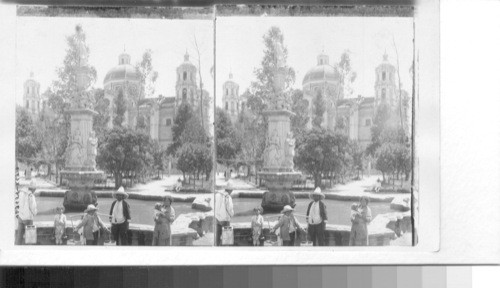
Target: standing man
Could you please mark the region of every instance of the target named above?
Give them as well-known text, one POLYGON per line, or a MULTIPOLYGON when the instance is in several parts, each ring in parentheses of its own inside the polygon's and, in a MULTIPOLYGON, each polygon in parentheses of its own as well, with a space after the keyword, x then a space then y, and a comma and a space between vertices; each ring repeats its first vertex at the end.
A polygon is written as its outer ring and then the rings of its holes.
POLYGON ((34 217, 37 213, 37 209, 36 200, 34 194, 36 187, 34 181, 31 181, 29 185, 27 190, 23 189, 19 192, 19 196, 18 203, 16 203, 16 214, 18 225, 15 242, 16 245, 22 245, 25 243, 23 239, 25 233, 25 229, 27 225, 33 225, 33 221, 34 217))
POLYGON ((313 201, 308 205, 307 214, 308 229, 308 233, 314 246, 325 246, 324 235, 325 228, 327 220, 326 205, 322 201, 326 196, 321 192, 321 188, 318 186, 310 196, 313 201))
POLYGON ((127 235, 129 227, 129 222, 131 219, 130 210, 130 206, 125 200, 129 196, 124 190, 123 186, 116 191, 113 195, 116 200, 112 203, 110 211, 110 215, 109 219, 111 223, 111 232, 115 241, 116 241, 117 245, 128 245, 128 239, 127 235))
POLYGON ((222 238, 221 240, 222 232, 222 227, 230 226, 230 220, 234 215, 233 204, 232 199, 230 195, 233 190, 231 182, 228 182, 227 186, 225 187, 225 191, 216 191, 215 197, 215 201, 214 206, 215 206, 216 230, 216 245, 219 246, 222 244, 222 238))

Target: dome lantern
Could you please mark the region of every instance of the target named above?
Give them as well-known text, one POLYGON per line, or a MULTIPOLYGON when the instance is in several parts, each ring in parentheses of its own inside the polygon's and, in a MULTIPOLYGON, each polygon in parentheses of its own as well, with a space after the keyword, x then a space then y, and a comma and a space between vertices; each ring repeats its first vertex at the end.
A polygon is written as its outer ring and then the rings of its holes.
POLYGON ((130 55, 124 52, 125 53, 120 54, 119 57, 119 65, 130 65, 130 55))
POLYGON ((317 60, 318 64, 316 65, 329 65, 329 56, 323 53, 322 53, 317 56, 317 60))

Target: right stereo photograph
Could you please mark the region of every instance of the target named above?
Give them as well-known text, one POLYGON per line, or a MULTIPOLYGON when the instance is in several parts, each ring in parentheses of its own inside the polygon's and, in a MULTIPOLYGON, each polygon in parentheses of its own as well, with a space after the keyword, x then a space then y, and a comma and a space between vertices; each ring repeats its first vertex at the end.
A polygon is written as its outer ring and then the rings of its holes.
POLYGON ((323 9, 302 7, 298 10, 286 7, 267 10, 249 6, 217 6, 216 18, 215 113, 216 172, 214 205, 215 219, 215 242, 217 246, 411 246, 416 244, 414 217, 417 196, 412 188, 414 179, 413 114, 414 98, 414 17, 411 9, 372 12, 369 17, 353 11, 340 11, 327 7, 323 9))

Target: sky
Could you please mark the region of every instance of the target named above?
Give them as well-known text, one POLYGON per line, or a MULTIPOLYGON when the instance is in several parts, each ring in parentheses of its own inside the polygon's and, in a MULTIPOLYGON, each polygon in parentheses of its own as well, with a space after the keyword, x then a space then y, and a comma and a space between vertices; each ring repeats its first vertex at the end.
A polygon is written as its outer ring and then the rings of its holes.
POLYGON ((66 36, 74 34, 76 24, 82 24, 90 51, 89 64, 95 67, 97 71, 97 80, 93 87, 102 88, 105 75, 112 68, 118 64, 118 56, 125 50, 131 57, 131 64, 141 61, 142 55, 147 48, 152 50, 153 67, 159 74, 156 84, 156 95, 175 96, 176 69, 183 61, 185 52, 188 51, 192 63, 198 66, 198 58, 194 42, 195 34, 200 48, 202 72, 204 88, 208 90, 213 98, 213 78, 209 72, 214 63, 213 36, 213 21, 209 20, 132 19, 120 18, 90 18, 42 17, 16 17, 16 102, 22 104, 23 84, 29 77, 31 70, 34 74, 36 79, 41 85, 40 89, 42 94, 57 77, 56 68, 62 66, 67 47, 66 36))
MULTIPOLYGON (((284 35, 284 43, 289 52, 288 65, 294 68, 296 73, 295 88, 301 88, 304 75, 310 69, 316 65, 316 56, 323 51, 330 56, 330 64, 337 62, 344 50, 350 50, 353 69, 358 74, 354 84, 354 96, 360 95, 371 98, 374 94, 375 67, 381 63, 384 52, 388 53, 390 62, 396 64, 395 48, 392 41, 393 37, 398 51, 403 88, 411 92, 412 84, 409 72, 413 58, 413 18, 378 17, 246 17, 218 17, 216 21, 216 83, 209 72, 212 66, 214 49, 213 24, 212 20, 188 20, 104 18, 28 17, 16 17, 16 102, 22 103, 23 84, 33 70, 36 80, 40 82, 42 93, 57 77, 56 68, 61 66, 67 49, 66 36, 74 34, 75 25, 82 24, 90 51, 89 63, 96 68, 98 77, 94 87, 103 87, 103 78, 110 69, 118 64, 118 57, 124 50, 131 55, 131 64, 140 61, 144 51, 150 48, 153 52, 153 67, 160 73, 156 83, 156 95, 175 96, 176 67, 182 63, 184 53, 188 51, 193 64, 198 65, 194 41, 195 34, 201 47, 201 61, 204 86, 213 97, 215 84, 217 94, 221 94, 223 84, 227 79, 231 70, 240 87, 240 94, 255 80, 254 69, 258 67, 263 56, 264 45, 262 37, 272 26, 279 26, 284 35)), ((222 105, 221 97, 217 97, 217 104, 222 105)))
MULTIPOLYGON (((365 97, 374 97, 375 69, 382 61, 383 53, 387 52, 391 63, 396 65, 396 54, 393 42, 393 36, 398 51, 403 89, 410 92, 412 88, 412 81, 409 72, 413 58, 413 18, 379 17, 218 17, 216 24, 216 90, 218 94, 222 94, 222 85, 228 79, 230 70, 233 74, 233 78, 240 86, 240 93, 243 93, 256 78, 252 71, 259 66, 264 53, 263 35, 273 26, 279 26, 284 36, 284 44, 288 49, 288 57, 287 64, 296 70, 296 79, 293 87, 302 89, 302 81, 307 71, 317 65, 316 56, 323 51, 330 57, 330 64, 338 62, 343 51, 348 49, 351 53, 351 58, 353 69, 357 74, 357 78, 354 83, 354 91, 353 96, 361 95, 365 97)), ((217 97, 217 105, 222 105, 221 97, 217 97)))

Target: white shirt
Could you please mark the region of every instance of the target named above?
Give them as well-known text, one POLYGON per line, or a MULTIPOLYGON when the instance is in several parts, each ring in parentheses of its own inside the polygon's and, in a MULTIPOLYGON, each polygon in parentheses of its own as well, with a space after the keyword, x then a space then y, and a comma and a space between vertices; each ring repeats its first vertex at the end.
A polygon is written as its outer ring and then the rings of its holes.
POLYGON ((215 218, 219 221, 230 221, 231 217, 233 217, 234 214, 232 198, 231 197, 227 192, 223 191, 217 191, 215 195, 215 201, 214 205, 215 213, 215 218))
POLYGON ((24 190, 19 191, 19 218, 22 220, 33 220, 34 217, 37 213, 37 207, 35 198, 34 194, 24 190))
POLYGON ((322 221, 322 219, 320 215, 320 210, 319 201, 315 201, 311 206, 309 214, 308 223, 311 224, 320 224, 322 221))
POLYGON ((123 201, 116 201, 116 202, 113 208, 112 219, 112 223, 116 224, 120 224, 125 222, 125 218, 123 212, 123 201))

